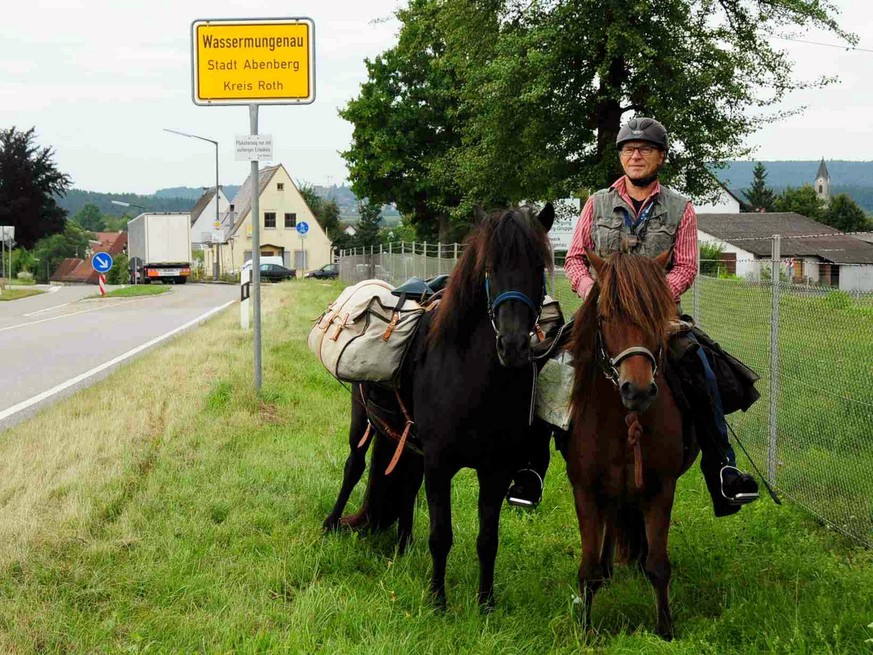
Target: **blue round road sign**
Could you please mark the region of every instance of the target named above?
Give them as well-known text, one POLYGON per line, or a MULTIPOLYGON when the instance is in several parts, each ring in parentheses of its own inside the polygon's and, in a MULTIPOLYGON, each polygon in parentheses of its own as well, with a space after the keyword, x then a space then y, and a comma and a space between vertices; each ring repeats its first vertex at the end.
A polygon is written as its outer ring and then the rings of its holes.
POLYGON ((307 222, 301 221, 296 224, 296 228, 297 232, 301 235, 306 235, 309 230, 309 226, 307 222))
POLYGON ((99 273, 106 273, 113 267, 113 259, 108 253, 102 252, 100 253, 96 253, 92 258, 91 262, 93 269, 99 273))

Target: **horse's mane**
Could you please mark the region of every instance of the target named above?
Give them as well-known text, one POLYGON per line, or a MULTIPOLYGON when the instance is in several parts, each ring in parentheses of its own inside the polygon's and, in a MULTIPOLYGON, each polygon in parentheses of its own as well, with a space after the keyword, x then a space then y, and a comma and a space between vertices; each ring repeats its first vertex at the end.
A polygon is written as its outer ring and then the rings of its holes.
POLYGON ((656 343, 663 347, 667 343, 669 322, 676 317, 676 306, 663 269, 656 260, 640 255, 617 253, 606 260, 599 280, 595 282, 575 320, 571 348, 576 372, 572 397, 573 413, 582 408, 577 406, 576 400, 586 398, 590 393, 593 377, 596 373, 596 352, 598 324, 601 319, 608 321, 616 320, 634 325, 653 337, 656 343))
POLYGON ((433 347, 445 342, 451 342, 463 345, 468 343, 473 322, 486 316, 485 272, 499 270, 506 266, 514 266, 527 263, 551 268, 552 262, 550 241, 532 208, 526 206, 491 212, 465 239, 463 253, 452 271, 443 298, 440 302, 428 334, 428 346, 433 347))

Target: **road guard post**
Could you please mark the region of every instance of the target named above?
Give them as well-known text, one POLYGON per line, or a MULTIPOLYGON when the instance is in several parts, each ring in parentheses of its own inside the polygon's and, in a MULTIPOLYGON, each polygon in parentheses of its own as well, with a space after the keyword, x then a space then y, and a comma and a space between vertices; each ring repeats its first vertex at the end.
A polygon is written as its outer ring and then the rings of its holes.
POLYGON ((91 262, 92 267, 98 274, 98 285, 101 296, 106 296, 105 286, 106 282, 105 275, 113 266, 113 259, 109 253, 104 252, 100 252, 93 255, 91 262))
POLYGON ((258 134, 258 111, 261 104, 311 104, 315 98, 314 22, 309 18, 230 19, 200 19, 193 22, 191 28, 192 52, 192 99, 195 104, 205 106, 249 105, 250 135, 237 137, 235 150, 237 159, 250 161, 252 241, 251 283, 254 320, 254 386, 259 391, 262 385, 261 342, 260 259, 259 160, 272 160, 272 137, 258 134))

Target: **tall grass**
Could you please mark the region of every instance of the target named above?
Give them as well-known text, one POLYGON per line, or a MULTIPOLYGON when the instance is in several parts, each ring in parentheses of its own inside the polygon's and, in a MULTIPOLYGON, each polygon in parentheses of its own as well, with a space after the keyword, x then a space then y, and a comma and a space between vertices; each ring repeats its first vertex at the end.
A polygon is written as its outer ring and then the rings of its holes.
POLYGON ((497 567, 497 611, 483 617, 476 606, 476 482, 469 470, 457 476, 453 489, 455 540, 448 571, 449 611, 434 613, 425 590, 429 567, 426 504, 418 503, 414 543, 405 557, 396 558, 391 536, 322 535, 320 524, 335 499, 345 456, 349 397, 309 355, 304 341, 312 320, 340 291, 339 284, 275 285, 264 290, 264 389, 259 396, 251 391, 251 336, 238 330, 235 309, 139 360, 89 390, 0 435, 0 652, 251 653, 869 653, 867 624, 873 621, 873 556, 820 529, 799 510, 762 501, 729 519, 714 520, 700 475, 692 473, 680 482, 671 537, 677 641, 666 645, 653 636, 654 603, 646 580, 627 568, 598 596, 593 615, 596 631, 581 633, 573 600, 580 547, 571 496, 560 457, 552 463, 542 507, 534 514, 504 511, 497 567))

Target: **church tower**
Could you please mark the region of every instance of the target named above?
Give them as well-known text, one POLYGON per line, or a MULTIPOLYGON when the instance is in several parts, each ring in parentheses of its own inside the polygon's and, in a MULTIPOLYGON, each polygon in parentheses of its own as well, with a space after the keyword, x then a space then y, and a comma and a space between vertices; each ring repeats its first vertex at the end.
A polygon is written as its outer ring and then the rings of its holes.
POLYGON ((829 187, 830 183, 830 179, 827 167, 824 158, 822 158, 815 178, 814 186, 817 196, 826 203, 828 203, 830 198, 830 191, 829 187))

